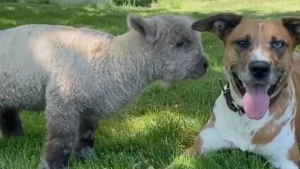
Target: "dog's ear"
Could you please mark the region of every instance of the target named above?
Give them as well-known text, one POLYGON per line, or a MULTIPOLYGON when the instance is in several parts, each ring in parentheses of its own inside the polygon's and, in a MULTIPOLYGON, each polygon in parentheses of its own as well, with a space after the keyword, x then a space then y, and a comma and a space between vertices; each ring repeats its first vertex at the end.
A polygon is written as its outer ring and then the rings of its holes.
POLYGON ((243 17, 243 16, 231 13, 221 13, 219 14, 213 15, 202 19, 195 22, 191 26, 193 30, 197 31, 202 32, 206 31, 211 32, 217 35, 221 40, 225 41, 226 38, 231 32, 240 22, 243 17))
POLYGON ((284 17, 283 19, 282 17, 282 22, 284 26, 289 32, 292 37, 295 41, 295 46, 297 46, 300 42, 300 17, 284 17))

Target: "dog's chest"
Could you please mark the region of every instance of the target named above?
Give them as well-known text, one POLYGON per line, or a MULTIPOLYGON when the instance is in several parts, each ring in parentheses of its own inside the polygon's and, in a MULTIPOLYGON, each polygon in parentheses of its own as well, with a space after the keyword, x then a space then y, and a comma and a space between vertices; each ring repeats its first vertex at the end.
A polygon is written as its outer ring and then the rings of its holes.
POLYGON ((254 151, 254 150, 256 146, 255 145, 251 143, 251 141, 255 134, 269 122, 273 119, 269 116, 269 112, 267 112, 265 116, 262 119, 258 120, 252 120, 248 118, 245 114, 240 116, 240 115, 234 112, 227 107, 226 102, 222 94, 220 97, 216 100, 215 105, 213 111, 216 117, 215 128, 221 137, 225 140, 232 143, 233 146, 240 149, 244 151, 254 151))

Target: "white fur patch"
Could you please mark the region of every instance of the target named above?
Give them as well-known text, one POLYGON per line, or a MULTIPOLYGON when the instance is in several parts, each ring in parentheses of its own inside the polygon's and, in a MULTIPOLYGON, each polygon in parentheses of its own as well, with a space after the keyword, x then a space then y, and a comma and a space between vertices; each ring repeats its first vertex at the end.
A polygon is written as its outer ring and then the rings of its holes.
POLYGON ((253 52, 252 60, 255 61, 265 61, 269 62, 270 60, 268 56, 264 54, 260 48, 259 48, 253 52))
POLYGON ((263 47, 262 40, 262 31, 263 23, 259 23, 259 40, 257 48, 254 50, 252 60, 259 61, 269 61, 269 57, 264 54, 262 50, 262 45, 263 47))

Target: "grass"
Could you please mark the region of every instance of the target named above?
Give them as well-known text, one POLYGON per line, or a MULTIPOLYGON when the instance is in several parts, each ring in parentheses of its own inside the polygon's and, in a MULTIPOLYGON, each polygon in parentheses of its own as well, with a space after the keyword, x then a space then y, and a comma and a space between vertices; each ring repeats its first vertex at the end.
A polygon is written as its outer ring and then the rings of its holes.
MULTIPOLYGON (((263 159, 255 155, 242 152, 238 150, 213 153, 209 158, 199 157, 177 160, 183 149, 191 145, 195 137, 208 119, 210 114, 210 109, 220 90, 217 79, 222 76, 220 66, 223 49, 222 43, 213 35, 206 32, 203 36, 204 48, 209 57, 211 67, 209 72, 203 79, 195 81, 188 81, 176 84, 166 91, 162 89, 156 84, 151 85, 139 98, 122 110, 119 115, 111 119, 101 120, 96 136, 96 146, 97 159, 89 160, 84 163, 72 158, 70 162, 70 168, 77 169, 110 168, 119 169, 127 168, 146 169, 152 167, 156 169, 165 167, 175 160, 178 168, 233 169, 244 169, 248 168, 265 169, 270 168, 269 164, 263 159)), ((173 6, 163 5, 153 8, 142 8, 125 6, 121 7, 106 6, 102 7, 62 7, 51 5, 44 5, 4 3, 0 3, 0 29, 10 28, 19 25, 31 23, 58 24, 77 26, 86 26, 116 34, 124 33, 127 29, 125 18, 127 13, 137 13, 144 16, 169 13, 190 15, 196 18, 201 18, 217 12, 234 12, 257 18, 273 18, 299 14, 299 0, 259 0, 245 1, 243 5, 240 0, 210 0, 194 1, 190 0, 173 6)), ((37 112, 25 112, 21 114, 26 135, 22 138, 9 140, 3 139, 0 144, 0 169, 34 169, 38 161, 45 137, 45 123, 44 114, 37 112)))

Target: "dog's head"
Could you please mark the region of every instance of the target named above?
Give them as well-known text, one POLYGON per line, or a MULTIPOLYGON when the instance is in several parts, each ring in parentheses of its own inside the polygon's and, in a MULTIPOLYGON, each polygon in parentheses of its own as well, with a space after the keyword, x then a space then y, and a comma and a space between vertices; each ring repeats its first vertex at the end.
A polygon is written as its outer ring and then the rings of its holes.
POLYGON ((276 20, 257 20, 243 17, 243 16, 231 13, 223 13, 208 17, 193 23, 192 28, 193 29, 201 32, 206 31, 212 32, 218 36, 223 42, 225 46, 225 50, 223 58, 223 65, 226 73, 233 88, 239 94, 243 97, 243 105, 246 113, 249 118, 256 119, 261 119, 268 110, 270 98, 277 94, 282 89, 286 83, 290 72, 293 58, 293 53, 295 46, 299 44, 300 40, 300 18, 288 17, 276 20))

